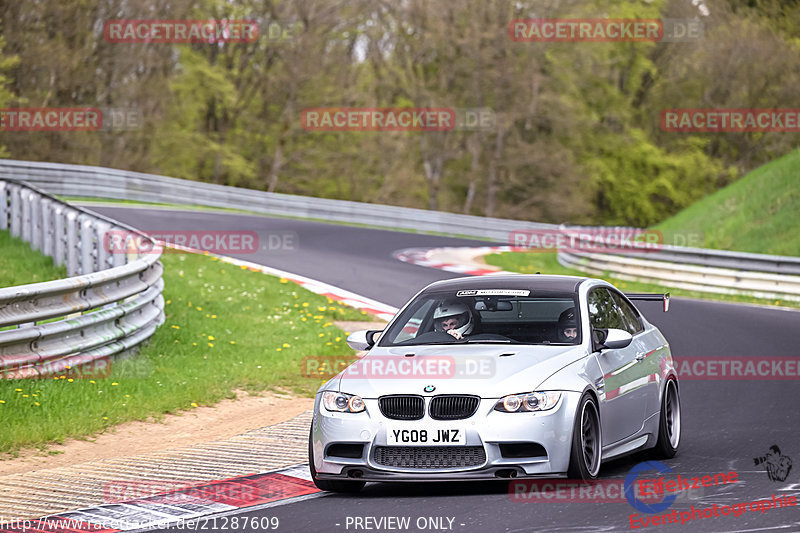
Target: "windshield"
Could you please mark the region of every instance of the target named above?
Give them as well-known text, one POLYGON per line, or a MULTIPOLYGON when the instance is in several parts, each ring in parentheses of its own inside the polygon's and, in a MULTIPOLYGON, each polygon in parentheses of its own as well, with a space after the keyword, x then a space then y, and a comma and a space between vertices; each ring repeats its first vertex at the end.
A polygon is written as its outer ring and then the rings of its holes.
POLYGON ((467 343, 493 344, 568 345, 581 343, 581 338, 575 294, 566 294, 542 296, 533 294, 527 290, 501 291, 480 291, 450 291, 421 294, 411 303, 393 323, 381 339, 379 346, 409 346, 413 345, 467 343))

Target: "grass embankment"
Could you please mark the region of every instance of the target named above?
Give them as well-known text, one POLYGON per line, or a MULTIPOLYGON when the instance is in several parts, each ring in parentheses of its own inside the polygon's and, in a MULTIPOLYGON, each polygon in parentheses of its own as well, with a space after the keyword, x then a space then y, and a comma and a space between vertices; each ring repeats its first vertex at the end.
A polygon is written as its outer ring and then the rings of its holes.
MULTIPOLYGON (((800 191, 800 184, 795 176, 800 172, 800 150, 754 170, 736 182, 708 196, 655 227, 663 232, 667 240, 683 236, 684 242, 703 247, 761 253, 800 256, 800 191)), ((555 253, 529 252, 510 252, 486 256, 486 262, 509 271, 525 273, 564 274, 583 276, 588 274, 559 265, 555 253)), ((669 291, 672 295, 714 300, 800 307, 798 302, 760 299, 746 296, 689 291, 663 285, 618 280, 604 273, 603 278, 626 291, 658 292, 669 291)))
POLYGON ((796 150, 783 157, 755 169, 739 180, 697 202, 655 227, 665 233, 698 232, 704 235, 704 247, 767 254, 800 256, 800 182, 797 177, 800 173, 800 151, 796 150))
POLYGON ((321 379, 303 377, 300 363, 306 356, 335 355, 352 357, 354 352, 346 346, 344 332, 333 324, 333 320, 366 320, 364 314, 312 293, 290 282, 221 262, 209 256, 186 254, 163 255, 165 288, 164 292, 166 321, 158 330, 149 345, 128 361, 112 362, 112 372, 108 377, 78 376, 52 379, 0 381, 0 452, 14 452, 24 447, 40 447, 72 437, 88 437, 116 424, 133 420, 142 420, 235 397, 236 390, 250 391, 279 390, 311 397, 321 383, 321 379))

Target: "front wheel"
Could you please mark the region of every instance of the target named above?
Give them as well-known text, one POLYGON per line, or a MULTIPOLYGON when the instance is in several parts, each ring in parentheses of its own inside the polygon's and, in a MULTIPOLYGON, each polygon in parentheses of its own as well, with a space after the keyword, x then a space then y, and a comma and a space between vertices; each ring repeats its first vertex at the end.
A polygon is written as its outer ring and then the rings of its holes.
POLYGON ((572 479, 592 480, 596 479, 600 469, 602 444, 601 435, 600 420, 596 402, 588 393, 581 398, 574 423, 568 475, 572 479))
POLYGON ((661 410, 659 421, 658 439, 655 447, 652 453, 658 458, 670 459, 676 455, 680 441, 681 429, 681 422, 680 401, 676 381, 670 378, 666 383, 662 400, 661 410))
POLYGON ((317 479, 317 473, 315 469, 314 462, 312 439, 312 434, 310 431, 309 438, 309 443, 308 452, 310 473, 313 481, 316 487, 323 491, 345 493, 355 493, 360 491, 365 485, 365 481, 335 480, 323 480, 317 479))

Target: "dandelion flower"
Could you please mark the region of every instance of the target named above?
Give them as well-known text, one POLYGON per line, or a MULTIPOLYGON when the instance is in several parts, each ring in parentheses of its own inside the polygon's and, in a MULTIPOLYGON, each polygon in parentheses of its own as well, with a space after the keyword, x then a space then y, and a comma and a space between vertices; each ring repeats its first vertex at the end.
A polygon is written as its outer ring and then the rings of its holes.
POLYGON ((119 385, 118 384, 117 382, 114 382, 110 385, 115 386, 119 385))
POLYGON ((171 325, 171 328, 174 329, 180 329, 180 326, 176 325, 171 325))
POLYGON ((198 407, 198 404, 194 402, 193 401, 190 405, 193 407, 196 407, 194 408, 198 407))
POLYGON ((211 335, 209 335, 208 338, 208 340, 212 341, 215 340, 215 337, 211 335))
POLYGON ((214 347, 214 343, 208 342, 210 343, 207 343, 209 347, 214 347))

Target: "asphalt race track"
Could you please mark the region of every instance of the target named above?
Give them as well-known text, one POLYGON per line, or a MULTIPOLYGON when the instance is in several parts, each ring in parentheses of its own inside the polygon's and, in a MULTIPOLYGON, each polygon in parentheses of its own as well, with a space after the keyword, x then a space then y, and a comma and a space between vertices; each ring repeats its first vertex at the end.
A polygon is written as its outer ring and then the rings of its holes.
MULTIPOLYGON (((693 476, 737 471, 739 483, 708 488, 676 501, 671 508, 678 511, 747 502, 775 496, 800 496, 800 391, 797 380, 683 380, 680 385, 683 423, 680 452, 674 459, 665 462, 677 474, 693 476), (785 481, 771 481, 763 468, 754 464, 754 458, 766 454, 771 445, 778 445, 783 455, 796 462, 785 481)), ((485 483, 409 484, 370 484, 358 495, 329 495, 237 513, 240 518, 277 517, 280 523, 277 531, 449 531, 472 532, 517 531, 632 531, 628 516, 636 512, 628 502, 617 503, 530 501, 511 501, 508 481, 485 483), (392 521, 381 523, 395 528, 378 527, 376 521, 390 517, 410 518, 408 528, 392 521)), ((297 246, 291 250, 263 250, 254 254, 230 255, 317 279, 398 307, 423 286, 435 280, 456 277, 453 273, 402 263, 392 258, 393 251, 411 247, 484 244, 476 241, 257 216, 123 207, 90 207, 94 210, 144 230, 233 230, 275 234, 294 232, 297 246)), ((638 303, 641 310, 668 337, 675 357, 800 356, 797 346, 800 312, 674 298, 669 314, 661 313, 660 303, 638 303)), ((646 527, 646 531, 800 531, 800 506, 762 511, 750 510, 738 517, 720 516, 678 524, 646 527)), ((603 479, 623 479, 630 469, 648 457, 639 454, 605 464, 600 474, 603 479)), ((199 522, 196 529, 212 530, 212 522, 199 522)), ((236 531, 263 531, 242 526, 236 531)))

